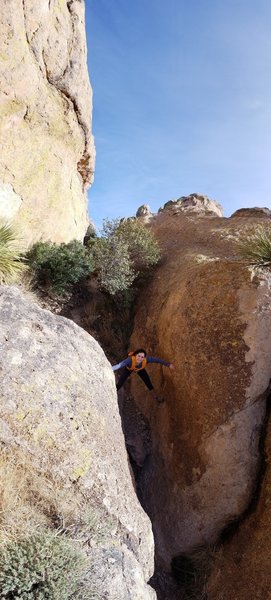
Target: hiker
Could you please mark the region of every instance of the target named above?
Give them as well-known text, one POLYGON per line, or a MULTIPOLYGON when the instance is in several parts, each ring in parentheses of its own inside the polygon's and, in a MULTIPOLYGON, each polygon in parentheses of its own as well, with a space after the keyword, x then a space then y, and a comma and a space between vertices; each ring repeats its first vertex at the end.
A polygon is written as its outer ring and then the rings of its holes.
POLYGON ((149 356, 144 349, 140 348, 135 351, 128 354, 128 357, 112 367, 114 372, 124 367, 125 369, 120 376, 116 386, 118 391, 122 387, 126 380, 131 374, 132 372, 136 372, 143 381, 152 394, 155 400, 159 402, 163 402, 163 399, 159 398, 156 393, 153 386, 149 376, 145 368, 148 363, 158 363, 168 367, 173 370, 174 368, 173 364, 165 361, 165 360, 149 356))

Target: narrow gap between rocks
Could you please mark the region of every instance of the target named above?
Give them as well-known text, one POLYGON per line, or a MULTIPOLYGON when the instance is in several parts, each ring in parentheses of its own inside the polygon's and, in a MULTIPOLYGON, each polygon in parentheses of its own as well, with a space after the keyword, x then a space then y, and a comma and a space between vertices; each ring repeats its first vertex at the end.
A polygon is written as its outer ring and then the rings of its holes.
MULTIPOLYGON (((155 572, 149 583, 156 591, 158 600, 208 600, 206 585, 216 559, 217 550, 221 548, 231 540, 247 518, 256 511, 266 470, 265 442, 267 425, 270 417, 270 394, 267 400, 266 415, 259 440, 261 462, 254 493, 250 503, 242 516, 224 529, 215 547, 210 546, 195 548, 192 553, 172 556, 171 569, 163 570, 156 565, 155 572)), ((105 351, 112 364, 127 353, 126 345, 133 329, 133 311, 130 307, 124 305, 121 314, 121 319, 116 319, 116 309, 112 300, 102 298, 95 289, 91 289, 87 288, 78 290, 78 297, 72 300, 65 315, 77 322, 96 337, 105 351), (82 303, 85 309, 82 315, 82 303)), ((152 435, 149 422, 141 413, 135 403, 127 385, 118 394, 120 412, 127 451, 130 461, 131 471, 139 501, 147 514, 149 512, 144 499, 147 495, 145 474, 151 466, 152 458, 152 435)), ((156 539, 156 555, 160 554, 156 539)))
MULTIPOLYGON (((255 511, 258 503, 266 470, 265 442, 267 426, 269 421, 271 408, 270 404, 271 394, 268 395, 267 402, 266 414, 259 440, 259 448, 261 460, 258 477, 255 485, 255 489, 248 507, 239 519, 233 522, 223 530, 220 537, 215 546, 202 546, 194 549, 193 552, 172 557, 171 566, 171 571, 165 571, 156 565, 154 574, 149 583, 155 589, 158 600, 208 600, 208 594, 206 590, 206 585, 214 564, 217 551, 234 536, 246 518, 255 511)), ((144 500, 144 470, 151 459, 152 447, 150 426, 148 422, 138 409, 131 395, 122 389, 119 393, 119 406, 126 446, 134 478, 136 491, 140 502, 147 515, 148 509, 144 500)), ((156 545, 156 554, 158 549, 156 545)))

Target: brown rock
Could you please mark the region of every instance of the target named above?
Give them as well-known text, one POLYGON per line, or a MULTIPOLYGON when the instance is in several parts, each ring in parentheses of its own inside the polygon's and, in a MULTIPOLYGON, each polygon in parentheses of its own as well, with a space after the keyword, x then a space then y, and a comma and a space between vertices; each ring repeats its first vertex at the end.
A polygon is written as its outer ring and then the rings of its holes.
POLYGON ((152 520, 156 542, 158 563, 168 566, 172 558, 182 552, 188 552, 199 545, 214 543, 223 529, 245 511, 253 494, 259 470, 259 437, 265 413, 265 405, 271 370, 270 305, 270 276, 255 277, 237 258, 234 238, 238 237, 242 223, 219 218, 200 219, 180 213, 178 217, 165 210, 152 221, 152 230, 162 246, 163 260, 148 288, 144 290, 136 313, 135 326, 130 347, 145 347, 150 355, 159 356, 175 363, 175 371, 154 365, 149 368, 155 387, 166 400, 163 405, 156 405, 149 396, 138 377, 132 375, 132 391, 139 409, 148 420, 152 431, 152 452, 143 468, 139 484, 143 495, 143 504, 152 520))
POLYGON ((208 600, 229 600, 269 600, 271 596, 270 558, 271 550, 271 513, 270 509, 271 499, 271 471, 270 467, 271 457, 271 425, 269 421, 267 432, 265 452, 266 460, 266 470, 263 480, 259 482, 260 488, 260 496, 255 510, 255 501, 251 508, 251 514, 240 524, 237 532, 219 552, 216 558, 214 571, 208 583, 208 600))
POLYGON ((232 214, 230 218, 240 217, 263 218, 270 218, 271 216, 271 210, 265 207, 261 208, 259 207, 255 207, 253 208, 243 208, 239 209, 232 214))
POLYGON ((28 244, 42 237, 56 242, 67 241, 76 238, 82 240, 88 224, 86 191, 93 179, 95 152, 90 128, 91 122, 92 99, 86 64, 86 49, 84 15, 84 2, 77 0, 64 1, 58 0, 36 2, 32 0, 2 0, 0 22, 2 72, 1 79, 0 111, 1 123, 0 139, 1 145, 0 180, 0 218, 9 221, 13 219, 28 244))

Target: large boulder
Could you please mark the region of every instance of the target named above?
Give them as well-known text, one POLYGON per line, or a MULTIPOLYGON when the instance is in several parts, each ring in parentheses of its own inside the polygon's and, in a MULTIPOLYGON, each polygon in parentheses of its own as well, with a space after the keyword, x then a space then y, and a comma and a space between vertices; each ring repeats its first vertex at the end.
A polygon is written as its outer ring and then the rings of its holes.
POLYGON ((1 373, 0 468, 1 505, 0 540, 29 537, 39 530, 57 528, 84 542, 89 562, 89 585, 97 589, 97 598, 116 600, 145 600, 156 597, 154 591, 146 583, 153 572, 153 539, 149 519, 139 505, 132 482, 123 438, 112 369, 98 343, 88 334, 71 321, 54 315, 23 298, 18 289, 0 287, 0 369, 1 373))
POLYGON ((270 275, 257 276, 237 257, 235 240, 240 233, 242 225, 246 228, 246 219, 201 218, 179 212, 165 210, 152 220, 151 227, 162 248, 162 261, 152 281, 141 296, 136 312, 135 323, 130 348, 145 347, 150 355, 161 357, 174 363, 175 371, 152 364, 148 369, 157 390, 166 399, 163 405, 156 405, 137 375, 131 376, 131 390, 137 406, 150 424, 152 439, 152 448, 143 466, 141 457, 139 484, 144 506, 152 520, 157 550, 157 562, 168 568, 172 558, 182 553, 189 553, 199 546, 216 542, 224 528, 241 516, 247 508, 254 493, 260 466, 259 440, 264 417, 271 370, 271 350, 270 275))
POLYGON ((0 218, 8 221, 13 220, 28 244, 40 238, 57 242, 68 241, 75 238, 82 240, 88 225, 86 192, 93 178, 95 153, 91 129, 92 95, 87 71, 84 11, 84 2, 80 0, 39 0, 2 0, 0 22, 2 68, 1 73, 0 111, 1 123, 0 135, 1 149, 0 172, 0 218))

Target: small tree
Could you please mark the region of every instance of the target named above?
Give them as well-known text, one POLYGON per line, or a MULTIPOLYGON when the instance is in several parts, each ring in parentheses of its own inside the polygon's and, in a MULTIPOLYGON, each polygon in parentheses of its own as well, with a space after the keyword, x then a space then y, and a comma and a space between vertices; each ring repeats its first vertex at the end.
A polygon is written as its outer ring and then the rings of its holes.
POLYGON ((135 218, 126 219, 104 220, 102 234, 103 235, 108 238, 116 238, 127 244, 130 259, 134 269, 140 271, 154 265, 159 261, 161 254, 158 243, 155 239, 151 230, 145 226, 142 222, 135 218))
POLYGON ((114 295, 118 292, 125 290, 130 287, 136 276, 129 255, 127 244, 121 240, 114 237, 110 238, 97 238, 92 248, 94 261, 98 274, 98 280, 101 288, 108 292, 109 294, 114 295))
POLYGON ((143 224, 135 218, 129 219, 103 220, 102 238, 96 238, 90 245, 98 275, 98 279, 101 287, 113 296, 118 292, 126 290, 131 286, 136 277, 151 266, 156 264, 160 257, 160 249, 151 231, 143 224))
POLYGON ((7 224, 0 225, 0 283, 7 282, 8 283, 17 277, 25 267, 24 263, 22 262, 22 258, 20 249, 18 243, 16 233, 13 229, 11 225, 7 224))
POLYGON ((63 293, 69 290, 74 283, 87 276, 93 271, 93 259, 87 248, 82 245, 79 241, 73 240, 67 244, 63 243, 59 245, 48 242, 36 242, 25 256, 30 268, 34 274, 37 284, 42 287, 51 288, 53 292, 59 293, 63 293))

